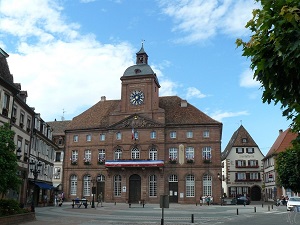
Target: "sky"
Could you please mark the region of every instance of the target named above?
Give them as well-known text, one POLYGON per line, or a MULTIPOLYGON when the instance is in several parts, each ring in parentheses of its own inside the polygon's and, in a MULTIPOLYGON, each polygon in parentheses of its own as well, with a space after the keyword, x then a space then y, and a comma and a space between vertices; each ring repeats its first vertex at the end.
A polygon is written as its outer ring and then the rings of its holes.
POLYGON ((136 53, 140 50, 142 43, 149 57, 148 63, 157 75, 160 85, 160 96, 178 96, 219 122, 223 123, 221 151, 223 151, 234 133, 242 124, 265 156, 278 136, 280 129, 286 130, 290 123, 283 115, 279 105, 262 103, 262 85, 253 79, 253 73, 250 69, 250 60, 242 55, 242 49, 236 47, 235 42, 238 37, 248 41, 252 33, 244 26, 252 17, 252 10, 260 7, 254 0, 85 0, 0 0, 0 47, 9 54, 8 64, 15 83, 21 83, 22 90, 28 91, 27 104, 35 108, 35 112, 40 114, 44 121, 70 120, 98 102, 103 95, 108 100, 121 99, 121 83, 120 79, 127 67, 135 64, 136 53))

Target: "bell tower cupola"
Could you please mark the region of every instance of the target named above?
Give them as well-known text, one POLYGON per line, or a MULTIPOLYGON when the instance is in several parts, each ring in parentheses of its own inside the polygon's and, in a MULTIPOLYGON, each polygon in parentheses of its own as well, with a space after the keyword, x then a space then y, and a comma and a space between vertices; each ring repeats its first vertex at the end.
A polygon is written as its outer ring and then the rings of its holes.
POLYGON ((138 50, 140 51, 136 53, 136 62, 137 66, 139 64, 148 64, 148 56, 146 52, 144 50, 143 43, 142 41, 142 46, 140 50, 138 50))

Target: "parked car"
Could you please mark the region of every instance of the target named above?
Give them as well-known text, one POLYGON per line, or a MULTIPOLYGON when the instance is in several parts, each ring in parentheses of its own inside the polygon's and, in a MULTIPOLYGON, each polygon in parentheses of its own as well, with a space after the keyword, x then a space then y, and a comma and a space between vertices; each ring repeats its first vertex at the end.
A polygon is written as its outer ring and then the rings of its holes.
POLYGON ((244 204, 249 205, 251 201, 250 202, 250 198, 243 196, 239 196, 241 197, 237 197, 235 202, 237 203, 235 204, 244 204))
POLYGON ((295 206, 300 206, 300 197, 290 197, 287 202, 287 210, 289 211, 295 206))

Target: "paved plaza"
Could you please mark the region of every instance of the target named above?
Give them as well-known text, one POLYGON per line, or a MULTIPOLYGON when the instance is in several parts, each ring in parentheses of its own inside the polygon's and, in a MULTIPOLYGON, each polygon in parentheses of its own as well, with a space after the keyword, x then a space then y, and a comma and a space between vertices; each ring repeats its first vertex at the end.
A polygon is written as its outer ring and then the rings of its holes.
MULTIPOLYGON (((227 206, 213 205, 208 206, 192 205, 170 204, 169 208, 164 209, 164 215, 163 224, 168 225, 172 224, 176 225, 205 224, 217 225, 220 224, 228 224, 232 225, 239 224, 248 225, 257 224, 261 225, 286 224, 300 224, 300 215, 292 214, 286 211, 286 208, 282 206, 278 207, 267 204, 257 202, 247 206, 239 205, 225 205, 227 206)), ((123 203, 103 203, 102 207, 91 208, 90 204, 87 209, 83 208, 72 208, 71 202, 65 202, 62 207, 36 207, 36 221, 23 223, 23 225, 53 225, 61 224, 84 225, 94 225, 98 224, 109 225, 138 225, 155 225, 162 224, 162 210, 158 204, 146 204, 143 209, 143 205, 135 204, 130 205, 123 203)))

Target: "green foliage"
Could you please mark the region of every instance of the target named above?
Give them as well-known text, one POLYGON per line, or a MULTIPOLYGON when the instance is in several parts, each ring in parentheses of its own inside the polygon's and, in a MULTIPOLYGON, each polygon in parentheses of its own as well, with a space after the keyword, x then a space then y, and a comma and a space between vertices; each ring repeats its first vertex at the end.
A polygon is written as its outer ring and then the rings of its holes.
POLYGON ((20 208, 19 204, 16 200, 10 199, 1 199, 0 202, 0 217, 3 216, 5 216, 17 214, 28 212, 28 210, 20 208))
POLYGON ((14 134, 14 132, 10 130, 9 124, 5 124, 2 126, 0 126, 0 182, 0 194, 4 195, 5 194, 6 194, 9 189, 15 190, 17 191, 21 182, 17 175, 17 169, 18 167, 17 162, 17 158, 14 152, 15 150, 15 145, 13 140, 14 134))
POLYGON ((262 101, 270 104, 273 100, 274 104, 280 103, 283 111, 283 115, 292 121, 291 126, 294 131, 300 131, 300 90, 299 86, 300 80, 300 9, 300 0, 255 0, 261 4, 261 8, 253 11, 253 18, 247 23, 246 28, 249 28, 252 33, 251 38, 248 42, 244 42, 241 38, 236 40, 236 44, 243 47, 243 56, 251 57, 251 68, 254 72, 254 78, 261 83, 263 90, 262 101))
POLYGON ((300 144, 297 142, 295 142, 293 147, 288 149, 284 152, 280 152, 276 158, 276 163, 275 168, 277 172, 278 177, 277 178, 277 183, 279 186, 283 186, 285 188, 289 188, 293 191, 299 194, 300 190, 300 173, 299 175, 300 167, 300 144))

